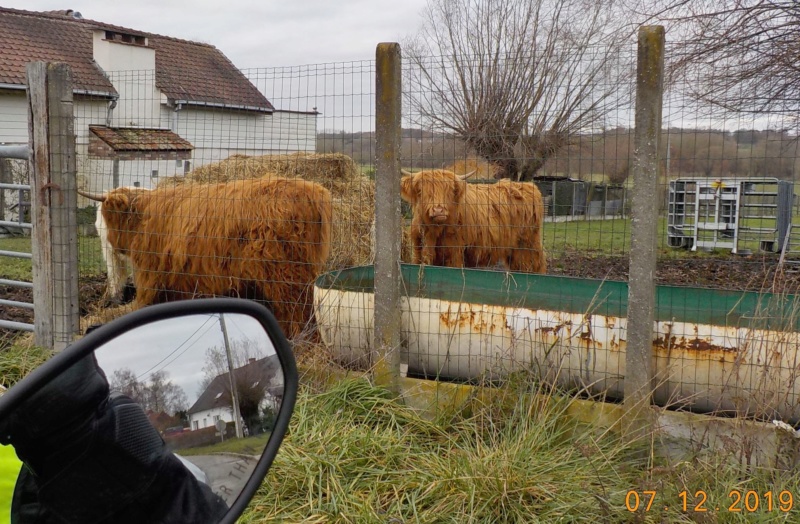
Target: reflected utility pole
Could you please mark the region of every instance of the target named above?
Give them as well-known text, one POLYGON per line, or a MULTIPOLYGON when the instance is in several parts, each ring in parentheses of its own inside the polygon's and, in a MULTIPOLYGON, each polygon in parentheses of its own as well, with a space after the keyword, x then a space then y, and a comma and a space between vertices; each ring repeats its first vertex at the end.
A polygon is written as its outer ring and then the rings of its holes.
POLYGON ((235 386, 234 371, 232 357, 225 320, 223 315, 221 312, 219 315, 221 329, 223 334, 226 355, 228 365, 230 386, 232 394, 233 414, 235 424, 236 438, 242 438, 243 434, 241 424, 241 419, 239 407, 239 402, 237 389, 235 386))

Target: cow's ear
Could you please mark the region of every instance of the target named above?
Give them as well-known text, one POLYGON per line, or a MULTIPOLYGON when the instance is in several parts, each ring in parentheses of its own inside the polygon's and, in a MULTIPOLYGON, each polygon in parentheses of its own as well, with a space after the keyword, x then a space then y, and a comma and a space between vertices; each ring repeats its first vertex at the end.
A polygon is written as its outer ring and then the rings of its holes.
POLYGON ((416 193, 414 189, 414 184, 413 175, 408 174, 401 177, 400 185, 401 187, 401 197, 408 202, 412 204, 416 202, 416 193))

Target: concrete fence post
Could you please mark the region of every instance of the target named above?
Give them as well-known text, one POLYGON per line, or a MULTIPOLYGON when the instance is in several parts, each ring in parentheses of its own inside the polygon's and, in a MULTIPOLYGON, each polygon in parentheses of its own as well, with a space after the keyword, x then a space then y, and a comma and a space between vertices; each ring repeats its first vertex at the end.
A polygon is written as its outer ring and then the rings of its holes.
POLYGON ((374 340, 373 369, 375 382, 399 394, 401 312, 400 308, 401 288, 400 251, 401 247, 402 223, 400 200, 401 92, 401 56, 399 43, 379 43, 376 50, 376 169, 375 224, 374 301, 374 340))
POLYGON ((649 408, 653 386, 653 333, 655 302, 655 289, 657 253, 659 140, 661 127, 665 38, 664 28, 660 26, 646 26, 639 29, 636 88, 635 125, 633 162, 632 168, 633 184, 631 198, 632 210, 628 307, 626 365, 624 389, 624 403, 630 414, 630 422, 640 418, 636 415, 644 408, 649 408))
POLYGON ((35 344, 59 351, 71 343, 79 331, 76 164, 72 77, 70 68, 64 63, 34 62, 27 66, 31 188, 32 252, 35 344))

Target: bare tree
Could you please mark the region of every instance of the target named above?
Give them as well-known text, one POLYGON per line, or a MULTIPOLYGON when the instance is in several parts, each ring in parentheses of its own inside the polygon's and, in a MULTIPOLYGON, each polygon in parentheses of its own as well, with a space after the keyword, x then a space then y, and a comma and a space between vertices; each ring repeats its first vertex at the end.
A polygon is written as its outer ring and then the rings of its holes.
POLYGON ((620 52, 629 44, 630 26, 626 29, 613 14, 610 1, 570 0, 430 0, 423 14, 424 22, 418 34, 404 42, 404 58, 412 63, 406 74, 409 84, 404 90, 406 101, 420 125, 428 125, 455 134, 480 156, 502 167, 501 177, 530 180, 551 156, 572 142, 579 132, 597 128, 620 102, 621 89, 629 85, 624 79, 631 73, 632 53, 620 52))
MULTIPOLYGON (((213 346, 206 351, 206 360, 203 368, 204 376, 200 386, 200 391, 205 390, 212 381, 218 376, 227 373, 229 370, 227 355, 224 347, 213 346)), ((231 355, 233 368, 236 369, 245 366, 252 358, 256 358, 260 354, 258 341, 252 339, 242 338, 231 343, 231 355)))
POLYGON ((794 117, 800 105, 800 5, 797 0, 672 0, 666 3, 649 0, 628 0, 635 3, 641 19, 663 23, 681 44, 672 50, 669 66, 673 78, 684 80, 692 96, 728 111, 787 113, 794 117))
POLYGON ((139 381, 134 372, 126 367, 114 371, 109 382, 112 390, 118 391, 128 396, 141 405, 144 410, 171 415, 187 409, 188 405, 186 395, 181 387, 171 382, 168 372, 162 370, 151 373, 147 381, 139 381))

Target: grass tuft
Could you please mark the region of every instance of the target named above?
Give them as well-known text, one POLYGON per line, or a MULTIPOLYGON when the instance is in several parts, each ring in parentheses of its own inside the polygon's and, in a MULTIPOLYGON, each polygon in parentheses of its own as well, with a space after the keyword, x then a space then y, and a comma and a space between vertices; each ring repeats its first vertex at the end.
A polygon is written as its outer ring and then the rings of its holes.
POLYGON ((365 378, 344 380, 319 393, 302 388, 288 435, 268 475, 240 522, 369 523, 563 523, 762 522, 790 522, 792 513, 800 510, 800 472, 754 468, 722 456, 698 458, 669 467, 655 458, 650 439, 626 443, 615 432, 601 432, 564 415, 573 398, 520 383, 503 389, 501 394, 473 399, 472 408, 429 421, 381 388, 372 386, 365 378), (637 512, 626 510, 626 496, 633 491, 641 497, 637 512), (743 501, 749 491, 751 509, 758 494, 759 508, 750 512, 743 501), (646 490, 655 492, 655 498, 648 512, 646 490), (786 513, 788 494, 792 493, 792 509, 786 513), (743 499, 733 507, 738 492, 743 499))
POLYGON ((0 349, 0 385, 9 388, 51 357, 54 354, 50 350, 30 344, 12 344, 8 346, 0 349))

